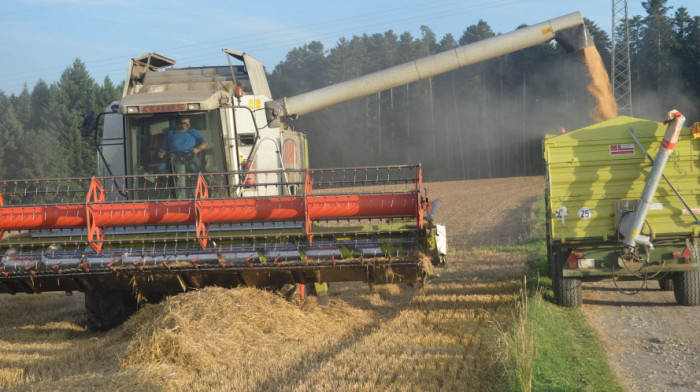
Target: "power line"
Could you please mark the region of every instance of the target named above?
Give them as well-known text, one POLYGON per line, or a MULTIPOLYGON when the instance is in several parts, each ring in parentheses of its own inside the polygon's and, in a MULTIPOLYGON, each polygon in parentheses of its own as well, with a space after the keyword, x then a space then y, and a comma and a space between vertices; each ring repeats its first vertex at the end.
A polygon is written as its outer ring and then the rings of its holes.
POLYGON ((618 113, 622 115, 633 116, 632 103, 631 80, 630 51, 630 41, 627 0, 612 0, 612 51, 611 80, 613 96, 618 106, 618 113))

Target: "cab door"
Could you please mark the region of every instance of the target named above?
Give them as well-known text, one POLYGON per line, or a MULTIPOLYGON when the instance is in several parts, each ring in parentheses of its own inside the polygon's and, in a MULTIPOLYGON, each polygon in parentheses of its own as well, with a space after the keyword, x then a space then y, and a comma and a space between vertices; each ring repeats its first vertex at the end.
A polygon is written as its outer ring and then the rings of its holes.
POLYGON ((103 187, 108 191, 106 197, 111 200, 123 199, 126 198, 124 178, 118 178, 127 174, 126 169, 126 141, 124 129, 124 117, 120 114, 116 113, 112 113, 110 108, 108 108, 109 113, 104 115, 103 130, 102 138, 100 142, 101 156, 98 155, 98 176, 105 177, 103 187))
POLYGON ((302 171, 308 169, 307 141, 304 133, 288 130, 281 130, 282 154, 282 161, 284 168, 287 172, 287 176, 286 180, 290 185, 286 187, 283 192, 286 194, 295 194, 301 191, 305 178, 305 173, 302 171))

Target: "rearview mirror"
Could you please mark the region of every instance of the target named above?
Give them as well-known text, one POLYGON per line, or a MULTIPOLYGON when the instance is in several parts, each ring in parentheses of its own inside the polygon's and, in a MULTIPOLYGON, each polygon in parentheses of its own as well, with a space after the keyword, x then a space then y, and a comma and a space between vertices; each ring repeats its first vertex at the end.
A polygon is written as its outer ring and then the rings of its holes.
POLYGON ((87 111, 83 116, 83 120, 80 126, 81 135, 85 138, 94 132, 96 127, 96 119, 94 115, 94 111, 87 111))

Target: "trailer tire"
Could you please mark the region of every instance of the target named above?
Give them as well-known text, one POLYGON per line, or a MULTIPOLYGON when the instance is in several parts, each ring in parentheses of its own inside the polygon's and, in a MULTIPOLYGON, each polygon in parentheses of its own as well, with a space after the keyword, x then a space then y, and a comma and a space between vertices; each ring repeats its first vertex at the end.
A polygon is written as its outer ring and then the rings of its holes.
POLYGON ((674 288, 673 282, 673 278, 671 277, 667 277, 658 280, 658 283, 661 291, 672 291, 674 288))
POLYGON ((566 307, 580 307, 582 304, 582 285, 581 278, 561 278, 561 294, 560 305, 566 307))
POLYGON ((552 286, 556 305, 557 304, 566 307, 577 307, 582 305, 582 290, 581 279, 580 277, 568 278, 563 277, 563 268, 568 256, 567 252, 558 251, 553 253, 553 262, 554 268, 552 272, 552 286))
POLYGON ((696 270, 694 271, 683 271, 674 273, 673 278, 673 286, 674 294, 677 304, 684 306, 696 306, 700 305, 700 270, 696 270))
POLYGON ((85 292, 85 307, 88 315, 87 324, 88 329, 92 331, 102 331, 110 329, 124 323, 137 309, 137 301, 130 291, 122 290, 91 290, 85 292))

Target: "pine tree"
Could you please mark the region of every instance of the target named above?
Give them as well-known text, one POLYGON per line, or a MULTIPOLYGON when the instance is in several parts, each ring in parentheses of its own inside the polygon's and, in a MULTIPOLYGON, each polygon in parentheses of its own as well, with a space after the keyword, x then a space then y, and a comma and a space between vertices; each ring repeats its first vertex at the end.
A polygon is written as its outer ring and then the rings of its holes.
POLYGON ((87 71, 84 64, 80 59, 76 59, 71 67, 67 68, 62 75, 59 85, 59 89, 61 93, 61 113, 63 122, 60 131, 60 140, 67 154, 69 175, 80 176, 92 176, 96 171, 96 157, 93 147, 81 137, 78 127, 82 120, 82 115, 90 109, 98 113, 101 109, 96 108, 96 84, 87 71))
POLYGON ((50 101, 50 93, 48 84, 41 78, 35 85, 31 94, 31 105, 30 118, 28 124, 28 129, 38 130, 39 129, 45 129, 51 126, 55 128, 55 124, 51 124, 50 121, 51 116, 49 111, 50 101))
POLYGON ((15 113, 17 118, 25 129, 29 126, 30 117, 31 97, 27 84, 25 83, 22 91, 19 96, 15 97, 11 97, 15 113))
POLYGON ((682 79, 682 84, 686 94, 690 93, 700 98, 700 17, 692 18, 688 13, 686 7, 680 7, 675 14, 673 22, 673 28, 676 38, 676 44, 672 52, 680 61, 680 67, 682 79))
POLYGON ((18 143, 21 141, 23 133, 23 127, 15 111, 10 99, 0 90, 0 157, 1 161, 0 168, 0 178, 4 179, 21 177, 18 172, 20 168, 17 163, 18 153, 18 143))
POLYGON ((58 124, 54 121, 54 117, 51 112, 51 97, 49 88, 45 81, 39 80, 32 91, 29 124, 22 136, 18 148, 19 176, 23 178, 40 178, 61 177, 65 176, 63 160, 65 154, 61 145, 58 141, 58 124))
POLYGON ((663 89, 670 84, 675 74, 675 61, 672 55, 672 48, 676 46, 676 40, 672 28, 672 21, 668 14, 670 8, 666 6, 666 0, 652 0, 641 3, 648 15, 643 19, 644 29, 640 50, 640 57, 644 61, 640 69, 641 77, 641 90, 651 90, 660 95, 663 89))

